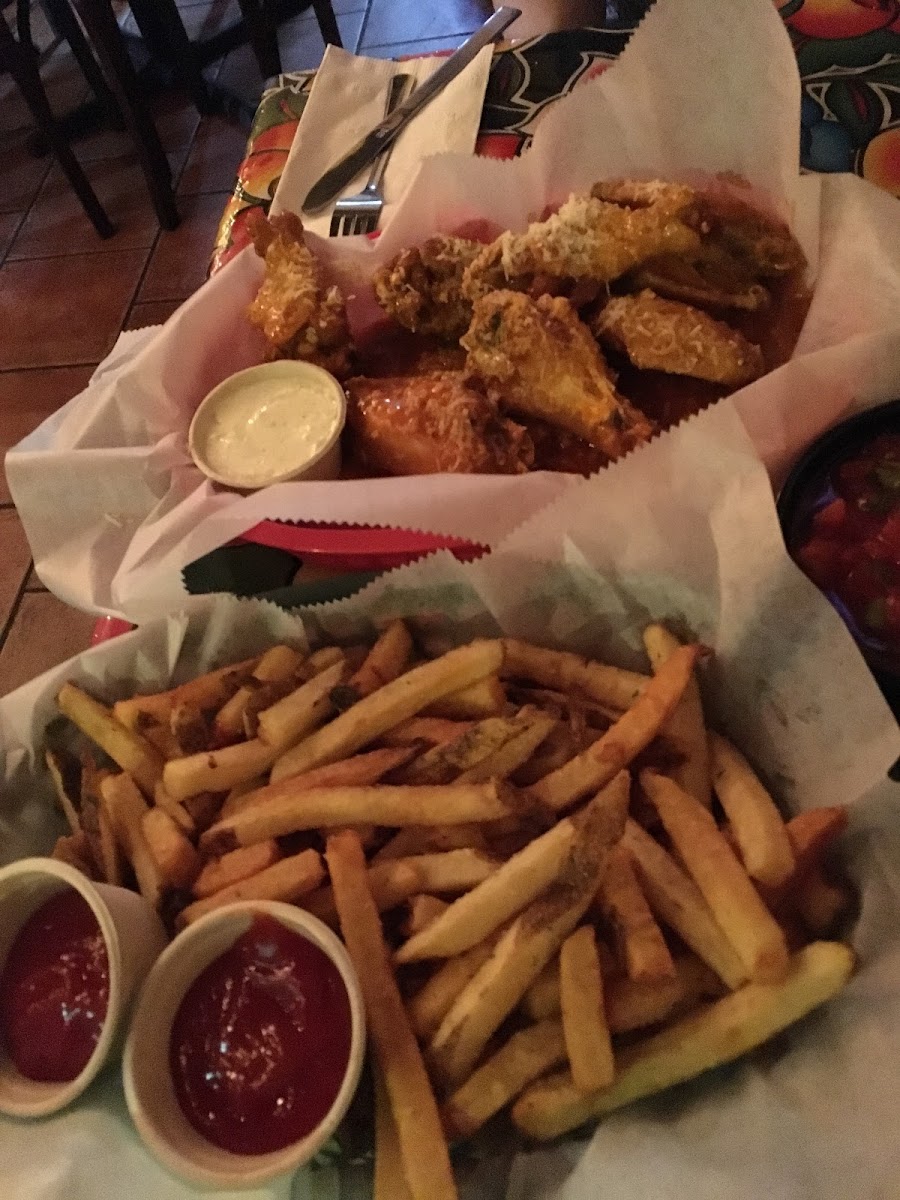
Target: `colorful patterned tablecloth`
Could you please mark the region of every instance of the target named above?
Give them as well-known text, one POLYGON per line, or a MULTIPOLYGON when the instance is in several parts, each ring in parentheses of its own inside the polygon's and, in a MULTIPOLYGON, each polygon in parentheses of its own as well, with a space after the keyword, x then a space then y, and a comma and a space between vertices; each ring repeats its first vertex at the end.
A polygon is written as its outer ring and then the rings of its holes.
MULTIPOLYGON (((801 167, 818 172, 855 172, 900 197, 900 0, 788 0, 778 5, 794 44, 803 85, 801 167)), ((624 47, 634 30, 630 27, 568 30, 537 37, 496 51, 489 78, 476 152, 494 157, 514 157, 527 146, 541 112, 580 83, 605 69, 624 47)), ((262 97, 233 193, 221 221, 211 268, 216 270, 247 243, 246 218, 251 207, 268 209, 313 83, 314 72, 286 73, 262 97)))

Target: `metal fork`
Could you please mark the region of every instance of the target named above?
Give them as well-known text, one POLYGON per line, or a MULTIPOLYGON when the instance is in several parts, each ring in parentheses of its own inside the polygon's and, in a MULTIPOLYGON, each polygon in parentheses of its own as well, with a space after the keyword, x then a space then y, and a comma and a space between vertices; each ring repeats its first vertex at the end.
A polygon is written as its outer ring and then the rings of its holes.
MULTIPOLYGON (((377 227, 385 202, 381 186, 391 153, 396 143, 392 142, 376 160, 363 191, 355 195, 338 200, 333 211, 329 233, 333 237, 373 233, 377 227)), ((389 116, 405 97, 408 86, 413 80, 412 75, 401 73, 392 78, 385 110, 385 117, 389 116)))

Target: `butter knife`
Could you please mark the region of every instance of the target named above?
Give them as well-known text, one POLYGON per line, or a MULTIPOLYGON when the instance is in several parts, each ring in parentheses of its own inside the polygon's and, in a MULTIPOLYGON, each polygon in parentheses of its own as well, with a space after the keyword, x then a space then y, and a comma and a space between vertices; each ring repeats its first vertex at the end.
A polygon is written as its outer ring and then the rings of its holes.
POLYGON ((374 161, 395 139, 417 113, 426 105, 471 62, 482 49, 498 37, 521 14, 519 9, 504 6, 498 9, 492 17, 456 51, 398 107, 372 130, 360 143, 324 174, 311 189, 303 202, 302 212, 310 214, 320 211, 339 195, 360 172, 374 161))

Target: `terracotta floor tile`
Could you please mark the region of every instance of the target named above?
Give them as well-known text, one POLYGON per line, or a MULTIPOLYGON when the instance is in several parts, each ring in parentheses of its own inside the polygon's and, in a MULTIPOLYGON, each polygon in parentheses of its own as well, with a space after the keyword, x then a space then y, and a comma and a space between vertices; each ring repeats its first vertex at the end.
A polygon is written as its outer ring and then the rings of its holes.
MULTIPOLYGON (((94 368, 92 365, 27 371, 0 372, 0 464, 7 450, 31 432, 45 419, 86 387, 94 368)), ((8 502, 10 498, 5 472, 0 465, 0 502, 8 502)))
MULTIPOLYGON (((147 97, 159 137, 166 152, 171 155, 189 147, 200 122, 199 115, 185 92, 168 91, 147 97)), ((80 161, 86 163, 99 159, 116 157, 122 155, 134 155, 134 144, 129 133, 106 128, 98 130, 78 140, 73 146, 80 161)))
POLYGON ((12 242, 14 236, 22 218, 22 213, 0 213, 0 262, 1 264, 7 251, 12 242))
POLYGON ((135 303, 123 328, 127 330, 132 330, 144 328, 148 326, 163 324, 180 306, 183 301, 173 300, 155 302, 135 303))
MULTIPOLYGON (((95 233, 77 197, 60 169, 53 166, 8 253, 9 260, 70 254, 73 248, 104 250, 151 249, 159 227, 143 174, 133 155, 129 154, 87 163, 86 170, 89 180, 116 229, 116 234, 108 240, 100 239, 95 233)), ((185 151, 170 157, 174 177, 180 169, 185 151)))
POLYGON ((24 579, 29 570, 31 559, 31 553, 17 513, 13 508, 0 509, 0 546, 2 550, 0 557, 0 637, 15 606, 24 579))
MULTIPOLYGON (((76 62, 65 44, 61 44, 41 67, 42 82, 53 110, 58 116, 64 115, 84 101, 90 93, 89 87, 76 62)), ((17 87, 9 76, 0 76, 0 131, 23 129, 31 130, 34 124, 30 111, 17 87)))
POLYGON ((5 263, 0 272, 0 369, 83 364, 98 361, 112 348, 146 260, 146 251, 115 251, 111 250, 59 258, 5 263))
POLYGON ((29 154, 26 143, 29 130, 18 129, 11 132, 0 132, 0 160, 3 164, 3 176, 0 185, 0 212, 5 213, 26 211, 50 169, 51 161, 48 157, 36 158, 29 154))
POLYGON ((468 33, 482 24, 494 12, 490 0, 444 0, 439 4, 429 4, 416 0, 372 0, 360 46, 361 52, 368 47, 446 37, 451 35, 468 33))
POLYGON ((48 592, 26 592, 23 596, 18 612, 0 653, 0 695, 4 695, 88 647, 96 617, 68 607, 48 592))
POLYGON ((234 185, 237 169, 244 156, 247 144, 247 134, 242 128, 219 117, 210 117, 203 120, 195 138, 178 186, 179 194, 187 195, 230 191, 234 185))
POLYGON ((136 298, 138 302, 185 299, 204 283, 215 237, 227 198, 226 193, 182 197, 179 206, 182 217, 181 225, 174 231, 161 233, 150 260, 146 275, 136 298))

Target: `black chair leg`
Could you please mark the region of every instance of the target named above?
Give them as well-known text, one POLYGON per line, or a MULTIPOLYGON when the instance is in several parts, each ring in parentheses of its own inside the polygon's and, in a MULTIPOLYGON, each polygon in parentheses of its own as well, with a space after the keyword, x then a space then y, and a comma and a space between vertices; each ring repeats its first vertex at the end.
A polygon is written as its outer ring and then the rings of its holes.
POLYGON ((169 164, 150 114, 145 94, 141 88, 111 7, 109 0, 75 0, 77 9, 116 95, 133 139, 140 163, 160 225, 169 230, 176 228, 180 220, 173 191, 169 164))
POLYGON ((106 81, 93 55, 79 23, 69 5, 68 0, 40 0, 52 27, 68 44, 78 64, 110 126, 115 129, 124 130, 125 122, 114 95, 106 81))
POLYGON ((331 0, 312 0, 312 4, 323 39, 326 44, 331 44, 339 48, 343 47, 335 13, 332 5, 331 0))
POLYGON ((64 137, 50 107, 39 73, 39 58, 31 45, 17 43, 5 21, 0 16, 0 66, 9 70, 38 126, 52 149, 62 169, 98 234, 105 239, 111 236, 115 229, 93 190, 82 168, 64 137))
POLYGON ((238 0, 239 5, 249 38, 261 75, 266 79, 281 74, 282 69, 277 37, 277 29, 265 10, 265 0, 238 0))
POLYGON ((198 111, 202 114, 209 114, 215 111, 215 105, 212 100, 194 47, 189 38, 174 0, 131 0, 131 8, 142 34, 149 39, 154 37, 163 44, 159 56, 170 62, 179 84, 185 88, 198 111))

